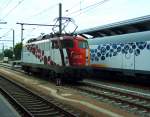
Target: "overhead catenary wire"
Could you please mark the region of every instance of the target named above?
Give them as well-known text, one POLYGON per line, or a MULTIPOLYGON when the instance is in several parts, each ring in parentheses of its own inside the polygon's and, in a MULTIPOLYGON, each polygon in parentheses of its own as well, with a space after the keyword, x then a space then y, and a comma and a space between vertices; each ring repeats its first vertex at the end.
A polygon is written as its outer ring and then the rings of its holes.
POLYGON ((82 11, 83 14, 83 10, 85 13, 85 11, 90 10, 99 6, 100 5, 101 5, 106 2, 110 0, 102 0, 102 1, 95 3, 91 5, 87 6, 83 8, 79 8, 81 9, 75 11, 68 14, 66 15, 71 15, 82 11))
POLYGON ((8 1, 4 7, 2 7, 2 9, 0 11, 1 12, 8 7, 12 0, 8 0, 8 1))
POLYGON ((24 38, 24 39, 28 39, 28 36, 29 38, 32 34, 34 30, 35 31, 38 27, 36 28, 32 28, 32 29, 29 34, 27 34, 24 38))
MULTIPOLYGON (((22 19, 29 19, 34 17, 39 16, 42 14, 46 13, 46 12, 51 10, 55 8, 56 6, 57 8, 58 3, 56 4, 54 4, 44 9, 39 12, 34 14, 34 15, 29 16, 25 18, 22 19)), ((32 33, 35 29, 36 30, 40 27, 38 26, 32 30, 32 33)), ((31 35, 30 33, 29 35, 31 35)))
POLYGON ((10 9, 6 15, 2 18, 1 17, 0 21, 4 19, 17 8, 24 0, 22 0, 18 2, 17 5, 16 5, 11 9, 10 9))
POLYGON ((13 29, 9 29, 8 31, 1 36, 0 37, 0 38, 8 36, 8 35, 12 30, 13 29))
MULTIPOLYGON (((78 2, 68 9, 64 10, 67 12, 73 9, 79 5, 81 5, 81 1, 81 0, 80 1, 80 2, 78 2)), ((84 0, 82 0, 83 3, 84 0)))
POLYGON ((67 16, 70 15, 75 14, 80 12, 80 14, 82 10, 82 13, 86 12, 99 6, 105 3, 106 2, 110 1, 108 0, 102 0, 102 1, 95 3, 91 5, 87 6, 83 8, 80 8, 80 9, 67 14, 67 16))
POLYGON ((8 1, 10 0, 1 0, 0 3, 0 9, 4 8, 3 7, 3 5, 4 7, 7 2, 8 1))
POLYGON ((29 16, 29 18, 32 17, 34 17, 42 14, 56 7, 58 4, 55 4, 48 7, 49 8, 44 9, 41 11, 31 16, 29 16))

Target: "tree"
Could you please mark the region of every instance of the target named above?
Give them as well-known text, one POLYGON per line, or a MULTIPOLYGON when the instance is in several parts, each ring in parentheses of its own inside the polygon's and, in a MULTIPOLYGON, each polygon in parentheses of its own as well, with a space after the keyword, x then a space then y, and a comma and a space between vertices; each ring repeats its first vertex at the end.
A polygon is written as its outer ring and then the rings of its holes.
POLYGON ((14 52, 15 58, 16 60, 20 60, 21 58, 21 53, 22 47, 22 43, 17 43, 14 48, 14 52))
POLYGON ((13 57, 13 53, 12 48, 8 49, 5 49, 4 52, 4 57, 8 57, 10 59, 14 58, 13 57))

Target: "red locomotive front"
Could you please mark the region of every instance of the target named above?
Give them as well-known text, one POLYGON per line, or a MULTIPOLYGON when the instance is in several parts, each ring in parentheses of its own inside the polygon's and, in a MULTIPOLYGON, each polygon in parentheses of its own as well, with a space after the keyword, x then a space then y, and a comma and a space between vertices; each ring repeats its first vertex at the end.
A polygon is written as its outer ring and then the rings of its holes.
POLYGON ((89 54, 89 50, 87 41, 82 37, 76 36, 78 37, 74 37, 72 40, 73 45, 72 48, 67 48, 67 51, 69 60, 69 64, 72 66, 85 66, 89 64, 89 59, 90 61, 89 56, 90 58, 89 54))

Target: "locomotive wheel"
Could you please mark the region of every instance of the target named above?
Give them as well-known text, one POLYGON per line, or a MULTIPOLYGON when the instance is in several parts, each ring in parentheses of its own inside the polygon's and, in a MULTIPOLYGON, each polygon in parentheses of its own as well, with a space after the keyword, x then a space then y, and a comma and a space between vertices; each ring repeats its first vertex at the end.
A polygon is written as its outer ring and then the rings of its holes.
POLYGON ((62 81, 61 78, 56 78, 56 84, 57 86, 61 86, 62 85, 62 81))
POLYGON ((30 68, 27 68, 26 71, 29 76, 31 73, 30 68))
POLYGON ((61 86, 62 84, 62 79, 60 74, 56 74, 56 75, 55 79, 56 83, 57 86, 61 86))
POLYGON ((51 71, 49 77, 50 80, 55 80, 55 72, 53 71, 51 71))

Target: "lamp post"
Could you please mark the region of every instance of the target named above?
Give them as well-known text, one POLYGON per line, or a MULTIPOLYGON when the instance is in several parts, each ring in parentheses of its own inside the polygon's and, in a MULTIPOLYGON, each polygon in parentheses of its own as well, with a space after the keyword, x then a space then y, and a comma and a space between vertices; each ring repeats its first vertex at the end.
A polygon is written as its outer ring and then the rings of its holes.
POLYGON ((15 31, 16 30, 12 29, 13 33, 13 61, 15 58, 14 49, 15 37, 15 31))

